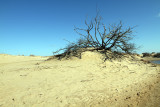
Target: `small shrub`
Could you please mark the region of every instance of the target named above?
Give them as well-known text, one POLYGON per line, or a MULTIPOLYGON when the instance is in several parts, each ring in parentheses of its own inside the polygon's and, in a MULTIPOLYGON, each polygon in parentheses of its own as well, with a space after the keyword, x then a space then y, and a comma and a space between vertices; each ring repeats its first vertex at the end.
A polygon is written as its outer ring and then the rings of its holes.
POLYGON ((156 53, 153 57, 155 57, 160 58, 160 53, 156 53))
POLYGON ((151 55, 152 54, 145 52, 147 53, 142 53, 143 55, 143 57, 150 57, 151 55))
POLYGON ((157 54, 154 52, 150 53, 153 54, 157 54))
POLYGON ((36 55, 31 54, 30 56, 34 57, 36 55))

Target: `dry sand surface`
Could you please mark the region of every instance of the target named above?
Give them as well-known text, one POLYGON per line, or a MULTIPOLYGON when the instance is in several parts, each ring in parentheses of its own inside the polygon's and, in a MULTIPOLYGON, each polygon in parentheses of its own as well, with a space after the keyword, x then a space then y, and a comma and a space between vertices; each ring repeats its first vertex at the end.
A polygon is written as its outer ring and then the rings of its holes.
POLYGON ((160 60, 160 58, 148 57, 144 57, 143 59, 145 60, 152 61, 160 60))
POLYGON ((155 67, 154 65, 150 64, 144 64, 137 55, 134 60, 130 55, 122 60, 118 60, 108 61, 104 62, 101 58, 104 57, 97 53, 91 52, 83 52, 82 55, 82 59, 73 58, 69 60, 63 60, 59 61, 55 59, 54 60, 44 61, 49 57, 31 56, 14 56, 2 54, 0 56, 0 107, 160 107, 160 70, 159 66, 155 67))

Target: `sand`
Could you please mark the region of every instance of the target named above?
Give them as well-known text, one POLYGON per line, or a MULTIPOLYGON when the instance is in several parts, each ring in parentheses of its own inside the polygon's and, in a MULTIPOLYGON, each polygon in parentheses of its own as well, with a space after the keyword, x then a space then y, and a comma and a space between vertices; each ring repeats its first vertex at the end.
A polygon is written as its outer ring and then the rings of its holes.
POLYGON ((160 60, 160 58, 148 57, 144 57, 143 59, 145 60, 152 61, 160 60))
POLYGON ((144 64, 144 62, 139 60, 142 59, 138 56, 133 59, 132 57, 128 56, 122 60, 116 60, 108 61, 104 62, 101 55, 97 53, 91 52, 83 52, 82 55, 82 59, 74 58, 67 60, 62 60, 60 61, 55 59, 47 61, 45 60, 49 57, 33 56, 15 56, 3 54, 0 55, 0 107, 160 107, 160 67, 158 66, 156 67, 150 63, 144 64))

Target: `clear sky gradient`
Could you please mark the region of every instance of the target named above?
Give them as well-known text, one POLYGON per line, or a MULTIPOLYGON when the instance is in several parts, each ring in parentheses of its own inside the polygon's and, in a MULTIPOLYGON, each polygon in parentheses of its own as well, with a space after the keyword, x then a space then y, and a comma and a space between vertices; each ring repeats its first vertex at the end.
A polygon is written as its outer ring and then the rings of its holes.
POLYGON ((74 26, 81 27, 85 27, 84 22, 87 16, 91 19, 96 15, 96 8, 98 7, 100 11, 100 14, 103 18, 103 23, 107 25, 110 24, 119 22, 119 19, 123 21, 124 25, 129 26, 138 26, 134 29, 136 37, 135 37, 134 41, 137 45, 142 47, 136 52, 140 53, 145 52, 160 52, 160 0, 0 0, 0 53, 3 53, 15 55, 29 55, 31 54, 45 56, 52 55, 52 52, 64 47, 68 43, 62 39, 66 39, 70 41, 75 41, 79 36, 74 30, 74 26))

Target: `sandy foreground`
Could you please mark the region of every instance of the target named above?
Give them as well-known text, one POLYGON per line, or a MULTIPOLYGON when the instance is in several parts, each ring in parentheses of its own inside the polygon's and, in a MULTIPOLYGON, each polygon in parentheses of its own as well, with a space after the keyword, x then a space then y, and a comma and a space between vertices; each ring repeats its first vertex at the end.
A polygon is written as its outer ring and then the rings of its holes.
POLYGON ((157 67, 151 64, 146 64, 142 61, 140 61, 140 57, 136 56, 134 60, 131 56, 122 60, 116 60, 103 62, 101 54, 90 52, 84 52, 82 55, 82 59, 73 58, 69 60, 63 60, 59 61, 54 59, 55 60, 44 61, 49 57, 31 56, 14 56, 3 54, 0 55, 0 107, 160 107, 160 68, 158 65, 157 67))

